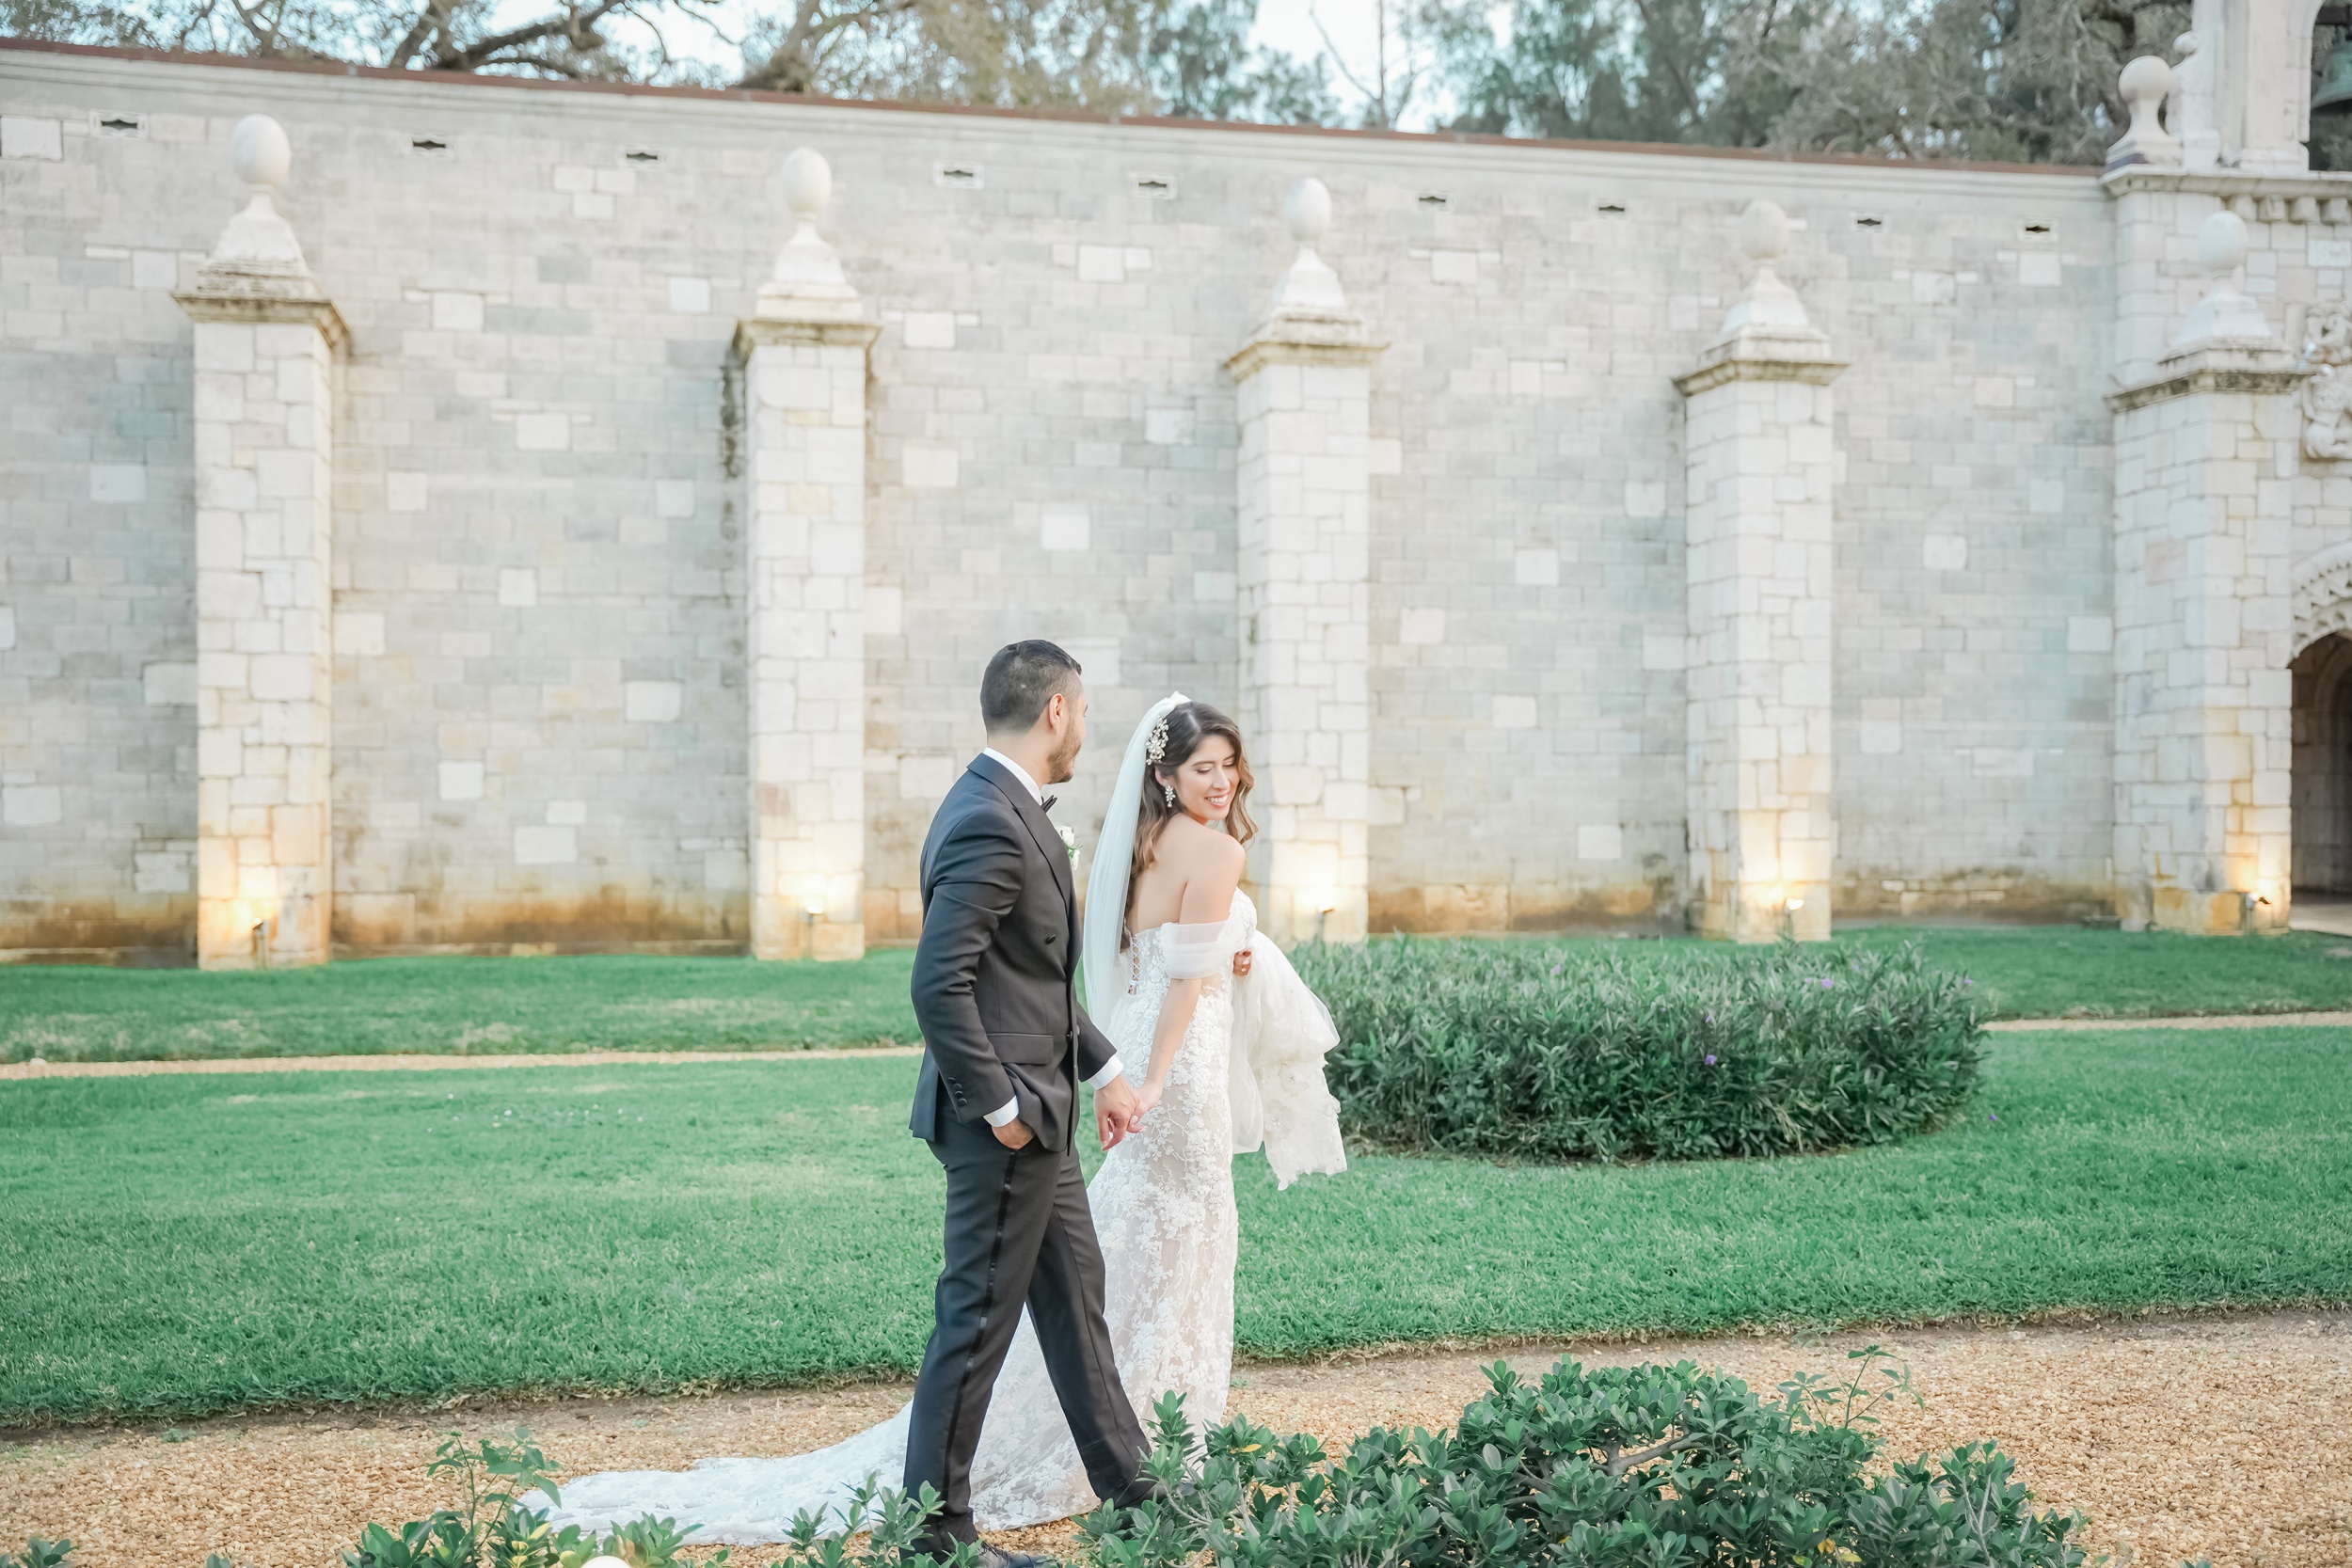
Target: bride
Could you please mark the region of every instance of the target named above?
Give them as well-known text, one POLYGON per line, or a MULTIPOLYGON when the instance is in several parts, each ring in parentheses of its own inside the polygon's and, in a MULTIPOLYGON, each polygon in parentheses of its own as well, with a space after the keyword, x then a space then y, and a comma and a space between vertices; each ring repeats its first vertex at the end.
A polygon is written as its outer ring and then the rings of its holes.
MULTIPOLYGON (((1231 1378, 1238 1229, 1231 1157, 1263 1147, 1281 1187, 1302 1173, 1339 1173, 1346 1164, 1322 1058, 1337 1039, 1327 1011, 1270 940, 1257 932, 1254 905, 1238 888, 1252 824, 1246 806, 1252 781, 1236 724, 1216 709, 1174 693, 1149 710, 1128 744, 1089 877, 1082 949, 1088 1010, 1114 1044, 1146 1114, 1138 1129, 1110 1150, 1087 1190, 1104 1262, 1105 1315, 1121 1379, 1148 1426, 1151 1402, 1175 1390, 1197 1426, 1222 1420, 1231 1378)), ((838 1510, 869 1476, 892 1481, 904 1469, 908 1410, 832 1448, 794 1457, 705 1459, 686 1472, 607 1472, 565 1484, 550 1522, 599 1529, 649 1513, 694 1526, 693 1541, 754 1544, 784 1541, 797 1512, 838 1510)), ((998 1379, 971 1473, 975 1522, 986 1529, 1015 1528, 1079 1513, 1096 1503, 1026 1314, 998 1379)))

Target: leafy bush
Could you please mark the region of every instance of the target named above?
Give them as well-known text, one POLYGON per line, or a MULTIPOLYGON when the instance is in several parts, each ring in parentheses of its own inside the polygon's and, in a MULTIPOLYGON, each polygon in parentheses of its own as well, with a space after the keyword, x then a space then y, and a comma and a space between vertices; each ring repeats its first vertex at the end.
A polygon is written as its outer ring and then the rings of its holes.
POLYGON ((2008 1459, 1988 1443, 1865 1473, 1878 1453, 1875 1408, 1910 1391, 1906 1375, 1883 1367, 1874 1347, 1844 1386, 1800 1378, 1761 1399, 1740 1381, 1681 1365, 1587 1370, 1566 1360, 1532 1386, 1501 1363, 1488 1370, 1491 1393, 1467 1408, 1453 1432, 1370 1430, 1334 1462, 1311 1436, 1282 1438, 1240 1418, 1196 1436, 1174 1394, 1157 1406, 1158 1443, 1147 1465, 1166 1495, 1133 1510, 1104 1505, 1080 1523, 1091 1568, 2079 1568, 2081 1516, 2031 1512, 2008 1459))
MULTIPOLYGON (((511 1445, 484 1439, 470 1449, 452 1432, 426 1468, 428 1476, 454 1478, 466 1494, 462 1504, 394 1528, 370 1522, 356 1548, 342 1554, 343 1568, 578 1568, 597 1556, 615 1557, 636 1568, 689 1568, 681 1554, 694 1525, 644 1515, 598 1537, 569 1525, 558 1530, 523 1497, 535 1488, 561 1503, 548 1461, 519 1427, 511 1445)), ((909 1549, 942 1503, 929 1484, 913 1500, 868 1477, 828 1528, 825 1517, 803 1510, 795 1516, 785 1558, 767 1568, 888 1568, 916 1560, 909 1549)), ((46 1544, 36 1539, 23 1568, 70 1568, 62 1555, 72 1543, 61 1543, 45 1557, 46 1544)), ((978 1555, 970 1545, 958 1545, 940 1568, 978 1568, 978 1555)), ((730 1561, 730 1549, 721 1548, 702 1561, 702 1568, 722 1568, 730 1561)), ((0 1552, 0 1568, 19 1568, 14 1560, 0 1552)), ((230 1568, 216 1556, 205 1568, 230 1568)))
POLYGON ((70 1539, 54 1542, 37 1536, 29 1538, 24 1554, 21 1558, 0 1549, 0 1568, 76 1568, 71 1554, 74 1544, 70 1539))
POLYGON ((643 1519, 599 1541, 574 1527, 553 1530, 543 1513, 525 1506, 521 1497, 534 1488, 561 1498, 545 1456, 519 1427, 511 1445, 484 1439, 469 1449, 455 1432, 449 1434, 427 1467, 428 1476, 455 1479, 466 1494, 462 1505, 393 1528, 370 1522, 356 1548, 343 1554, 343 1568, 576 1568, 597 1555, 616 1555, 639 1568, 670 1568, 685 1534, 672 1521, 643 1519))
POLYGON ((1919 949, 1834 949, 1792 943, 1697 955, 1576 951, 1534 942, 1377 942, 1356 947, 1307 944, 1293 957, 1301 974, 1330 1006, 1341 1039, 1327 1068, 1346 1131, 1377 1146, 1546 1160, 1757 1156, 1885 1142, 1934 1122, 1964 1103, 1979 1079, 1984 1034, 1970 981, 1927 968, 1919 949))

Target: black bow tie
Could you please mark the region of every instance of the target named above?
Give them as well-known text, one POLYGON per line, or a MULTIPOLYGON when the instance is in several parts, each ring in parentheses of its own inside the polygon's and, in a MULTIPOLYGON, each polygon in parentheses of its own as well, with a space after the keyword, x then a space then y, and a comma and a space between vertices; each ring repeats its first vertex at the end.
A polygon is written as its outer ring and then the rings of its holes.
POLYGON ((1049 814, 1057 802, 1057 797, 1047 795, 1041 797, 1040 801, 1041 809, 1049 814))

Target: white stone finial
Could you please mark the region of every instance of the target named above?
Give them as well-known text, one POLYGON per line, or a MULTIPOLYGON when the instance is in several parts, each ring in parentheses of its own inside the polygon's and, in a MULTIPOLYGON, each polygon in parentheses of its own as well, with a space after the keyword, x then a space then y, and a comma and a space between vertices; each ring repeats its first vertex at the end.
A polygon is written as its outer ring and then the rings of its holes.
POLYGON ((2207 279, 2207 293, 2187 313, 2168 352, 2172 356, 2206 346, 2268 350, 2283 348, 2255 302, 2235 287, 2235 275, 2245 259, 2248 244, 2246 224, 2236 214, 2225 209, 2209 214, 2197 231, 2197 256, 2207 279))
POLYGON ((826 159, 813 148, 802 147, 787 156, 783 166, 783 181, 787 206, 802 223, 813 223, 830 202, 833 186, 832 171, 826 159))
POLYGON ((2200 264, 2208 277, 2209 286, 2217 286, 2243 263, 2248 246, 2248 234, 2244 220, 2233 212, 2224 210, 2208 214, 2198 230, 2197 252, 2200 264))
POLYGON ((291 143, 282 126, 271 117, 256 114, 244 117, 230 132, 231 162, 239 179, 253 188, 273 190, 284 182, 291 169, 291 143))
POLYGON ((1774 203, 1761 198, 1751 201, 1741 214, 1739 229, 1740 245, 1755 264, 1749 283, 1727 312, 1719 342, 1759 338, 1819 341, 1800 298, 1788 285, 1778 277, 1775 263, 1788 249, 1788 224, 1784 211, 1774 203))
POLYGON ((1284 219, 1294 240, 1302 246, 1312 246, 1327 230, 1331 217, 1331 199, 1327 187, 1318 178, 1308 176, 1297 181, 1286 195, 1283 209, 1284 219))
POLYGON ((1294 262, 1278 282, 1270 304, 1273 315, 1334 315, 1346 310, 1345 293, 1335 272, 1317 254, 1313 245, 1327 231, 1331 216, 1331 198, 1327 186, 1318 179, 1310 175, 1295 182, 1285 197, 1282 213, 1289 231, 1298 247, 1294 262))
POLYGON ((1788 241, 1786 214, 1778 205, 1768 200, 1758 199, 1751 202, 1742 214, 1740 228, 1741 245, 1746 254, 1760 266, 1768 266, 1787 252, 1788 241))
POLYGON ((291 145, 284 128, 271 117, 257 114, 245 117, 233 127, 230 140, 230 162, 237 178, 250 188, 247 205, 230 219, 199 274, 198 293, 307 298, 320 295, 295 235, 275 206, 274 191, 286 181, 291 169, 291 145))
POLYGON ((2158 55, 2142 55, 2127 63, 2119 77, 2119 91, 2130 107, 2131 121, 2122 137, 2108 149, 2106 166, 2109 171, 2138 165, 2175 166, 2181 163, 2181 145, 2160 123, 2161 108, 2173 82, 2171 68, 2158 55))
POLYGON ((760 318, 830 322, 859 322, 864 318, 859 295, 847 279, 834 248, 818 234, 814 221, 829 205, 834 182, 828 161, 813 148, 801 147, 786 157, 782 168, 783 193, 795 220, 794 233, 779 250, 770 280, 760 289, 755 313, 760 318))

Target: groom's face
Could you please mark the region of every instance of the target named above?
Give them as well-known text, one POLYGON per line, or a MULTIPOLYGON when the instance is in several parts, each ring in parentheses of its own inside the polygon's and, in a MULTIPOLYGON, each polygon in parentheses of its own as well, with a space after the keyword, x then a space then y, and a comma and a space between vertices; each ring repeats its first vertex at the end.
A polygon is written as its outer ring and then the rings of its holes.
POLYGON ((1048 784, 1068 782, 1073 777, 1073 765, 1086 738, 1087 698, 1082 685, 1073 684, 1073 688, 1051 701, 1045 719, 1050 728, 1054 722, 1054 706, 1059 705, 1062 717, 1055 746, 1048 757, 1048 784))

